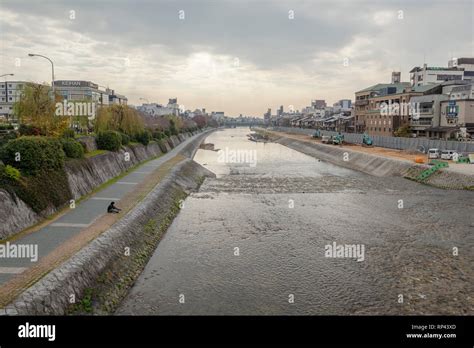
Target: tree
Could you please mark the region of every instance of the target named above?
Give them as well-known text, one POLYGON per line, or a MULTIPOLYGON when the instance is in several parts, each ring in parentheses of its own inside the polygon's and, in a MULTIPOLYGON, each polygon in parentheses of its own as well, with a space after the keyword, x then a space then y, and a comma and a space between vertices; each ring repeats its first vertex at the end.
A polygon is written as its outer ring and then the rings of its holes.
POLYGON ((195 115, 192 120, 196 123, 199 128, 204 128, 207 124, 207 120, 205 116, 199 115, 195 115))
POLYGON ((118 131, 131 136, 142 133, 144 130, 144 123, 141 117, 137 111, 125 105, 114 105, 110 106, 103 106, 99 108, 95 122, 95 129, 96 133, 110 130, 118 131))
POLYGON ((410 127, 409 125, 405 125, 403 126, 398 128, 394 133, 395 137, 410 137, 411 133, 410 131, 410 127))
POLYGON ((45 85, 28 83, 22 88, 20 100, 14 104, 13 110, 15 115, 19 120, 23 124, 39 129, 41 134, 48 136, 60 136, 69 125, 69 121, 68 117, 58 116, 55 114, 56 102, 61 102, 62 97, 56 96, 54 102, 49 95, 49 87, 45 85))

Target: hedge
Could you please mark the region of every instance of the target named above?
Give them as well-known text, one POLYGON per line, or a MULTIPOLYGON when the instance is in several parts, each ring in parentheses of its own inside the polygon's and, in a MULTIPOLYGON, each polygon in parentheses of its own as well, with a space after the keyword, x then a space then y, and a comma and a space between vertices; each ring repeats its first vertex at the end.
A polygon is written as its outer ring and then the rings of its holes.
POLYGON ((121 137, 121 144, 125 146, 129 144, 130 142, 130 138, 127 134, 123 133, 120 133, 121 137))
POLYGON ((17 181, 20 179, 21 175, 20 171, 17 169, 9 165, 6 165, 0 164, 0 182, 1 180, 1 179, 17 181))
POLYGON ((25 136, 11 140, 3 147, 0 156, 3 162, 19 169, 23 173, 27 175, 34 175, 43 170, 58 170, 63 168, 65 158, 65 154, 62 148, 61 142, 57 139, 40 136, 25 136))
POLYGON ((66 156, 70 158, 82 158, 84 155, 84 149, 81 143, 71 138, 64 138, 60 140, 62 145, 63 151, 64 151, 66 156))
POLYGON ((140 133, 135 136, 136 141, 137 141, 144 145, 148 145, 151 139, 151 135, 150 135, 149 131, 145 131, 140 133))
POLYGON ((121 134, 115 131, 105 131, 103 132, 99 132, 96 139, 97 145, 99 149, 113 151, 117 151, 121 148, 122 140, 121 134))
POLYGON ((70 129, 67 129, 63 131, 62 136, 64 138, 73 138, 75 137, 75 133, 74 130, 70 129))

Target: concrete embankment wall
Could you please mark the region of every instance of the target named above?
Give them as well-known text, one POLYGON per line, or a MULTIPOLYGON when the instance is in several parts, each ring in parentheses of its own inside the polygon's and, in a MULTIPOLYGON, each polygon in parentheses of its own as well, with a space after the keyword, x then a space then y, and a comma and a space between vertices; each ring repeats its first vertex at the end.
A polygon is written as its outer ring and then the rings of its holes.
POLYGON ((204 177, 214 177, 214 174, 190 159, 185 159, 173 168, 169 174, 132 210, 110 228, 72 257, 24 292, 5 308, 7 313, 25 315, 64 315, 70 306, 70 299, 73 294, 79 301, 84 295, 86 290, 97 286, 101 275, 106 274, 111 267, 125 273, 128 264, 124 255, 125 248, 131 248, 131 257, 138 253, 141 257, 144 252, 134 247, 135 243, 147 238, 146 226, 152 221, 156 223, 169 218, 169 214, 176 206, 176 199, 184 196, 190 191, 198 188, 204 177), (120 265, 122 261, 125 266, 120 265))
MULTIPOLYGON (((102 184, 115 177, 141 162, 155 157, 170 150, 194 134, 189 133, 179 135, 180 137, 172 136, 169 142, 163 142, 165 148, 160 148, 157 142, 153 142, 146 146, 139 144, 128 146, 123 148, 117 152, 109 152, 89 158, 66 161, 65 170, 68 178, 68 182, 74 199, 77 199, 84 195, 89 193, 102 184), (125 161, 125 153, 129 153, 129 161, 125 161)), ((60 209, 52 206, 39 214, 34 211, 17 196, 0 189, 0 229, 0 239, 5 239, 39 222, 49 215, 53 214, 60 209)))
MULTIPOLYGON (((335 145, 329 145, 317 143, 311 143, 281 136, 275 136, 272 140, 295 150, 330 163, 376 176, 402 176, 408 179, 418 181, 417 176, 430 167, 428 165, 418 164, 406 161, 353 151, 346 147, 342 148, 335 145)), ((426 179, 419 182, 432 186, 445 189, 464 190, 474 190, 474 176, 446 170, 439 170, 426 179)))
POLYGON ((310 143, 289 138, 283 137, 276 137, 274 141, 300 152, 319 159, 350 169, 356 170, 377 176, 404 176, 410 168, 415 165, 410 162, 382 157, 364 153, 353 151, 333 145, 328 145, 316 143, 310 143))

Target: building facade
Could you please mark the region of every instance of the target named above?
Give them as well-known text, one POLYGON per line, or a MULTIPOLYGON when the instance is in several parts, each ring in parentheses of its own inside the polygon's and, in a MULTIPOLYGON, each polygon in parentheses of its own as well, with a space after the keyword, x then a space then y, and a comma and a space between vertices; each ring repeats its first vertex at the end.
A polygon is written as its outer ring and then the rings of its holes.
POLYGON ((25 81, 5 81, 0 83, 0 119, 7 121, 11 121, 13 117, 13 106, 15 102, 19 101, 21 97, 22 91, 25 85, 29 83, 25 81))

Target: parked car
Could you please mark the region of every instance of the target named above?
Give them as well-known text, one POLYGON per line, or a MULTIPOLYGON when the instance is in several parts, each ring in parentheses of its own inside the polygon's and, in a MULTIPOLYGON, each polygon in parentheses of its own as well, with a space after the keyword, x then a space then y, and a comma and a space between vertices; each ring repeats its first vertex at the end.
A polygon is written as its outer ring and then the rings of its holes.
POLYGON ((431 159, 436 159, 440 158, 440 150, 436 148, 432 148, 428 150, 428 158, 431 159))
POLYGON ((331 142, 331 138, 332 138, 331 136, 323 135, 321 139, 322 139, 322 143, 326 143, 326 144, 330 142, 331 142))
POLYGON ((453 155, 457 152, 453 150, 442 150, 441 153, 441 159, 450 160, 454 159, 453 158, 453 155))

